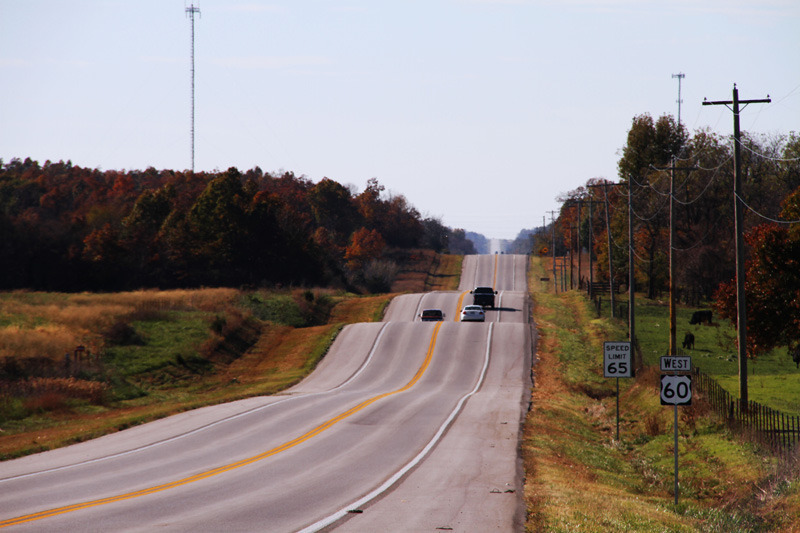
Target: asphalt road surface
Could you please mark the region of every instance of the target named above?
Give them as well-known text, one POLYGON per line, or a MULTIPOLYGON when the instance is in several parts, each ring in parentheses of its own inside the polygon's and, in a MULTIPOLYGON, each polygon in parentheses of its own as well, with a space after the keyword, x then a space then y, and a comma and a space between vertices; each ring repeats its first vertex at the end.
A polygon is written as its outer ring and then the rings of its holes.
POLYGON ((459 291, 404 295, 393 300, 382 323, 356 324, 344 329, 318 367, 306 380, 284 393, 195 410, 70 447, 0 463, 0 528, 16 531, 207 531, 211 532, 378 531, 418 531, 507 532, 523 530, 522 475, 518 447, 520 423, 528 406, 532 343, 526 287, 526 256, 502 255, 466 256, 459 291), (496 310, 487 309, 485 323, 458 323, 459 307, 471 303, 469 288, 490 284, 498 290, 496 310), (416 315, 428 307, 442 308, 447 316, 443 322, 420 322, 416 315))

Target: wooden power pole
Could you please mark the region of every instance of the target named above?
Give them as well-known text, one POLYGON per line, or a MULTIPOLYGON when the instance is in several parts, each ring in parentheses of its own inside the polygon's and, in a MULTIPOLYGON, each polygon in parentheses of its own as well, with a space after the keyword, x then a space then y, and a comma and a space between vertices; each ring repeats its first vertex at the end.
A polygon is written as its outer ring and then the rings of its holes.
POLYGON ((747 410, 749 400, 748 394, 746 348, 747 331, 746 314, 744 255, 743 222, 743 209, 741 199, 742 178, 740 144, 740 126, 739 117, 741 104, 747 105, 753 103, 770 103, 769 94, 766 99, 739 100, 737 87, 734 83, 733 92, 733 99, 729 101, 709 101, 704 99, 702 105, 724 105, 733 111, 734 154, 734 188, 735 222, 736 283, 737 293, 737 350, 739 377, 740 403, 743 410, 747 410))

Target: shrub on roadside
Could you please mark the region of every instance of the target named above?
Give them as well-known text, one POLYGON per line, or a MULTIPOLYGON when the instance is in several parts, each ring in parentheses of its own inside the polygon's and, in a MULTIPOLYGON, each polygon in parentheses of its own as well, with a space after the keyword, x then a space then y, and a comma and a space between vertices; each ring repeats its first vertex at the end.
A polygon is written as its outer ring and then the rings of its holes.
POLYGON ((122 346, 138 345, 140 346, 145 344, 144 340, 130 324, 123 320, 118 320, 105 332, 104 336, 107 341, 113 345, 122 346))
POLYGON ((390 291, 392 284, 400 270, 399 266, 393 261, 372 260, 365 264, 362 272, 364 284, 369 293, 381 293, 390 291))
POLYGON ((94 404, 103 404, 106 400, 109 387, 106 383, 84 380, 72 377, 68 378, 33 378, 14 384, 19 396, 30 397, 41 397, 50 394, 59 394, 71 399, 81 399, 94 404))
POLYGON ((36 396, 30 397, 24 400, 23 404, 27 412, 34 413, 68 411, 68 397, 61 392, 49 391, 36 396))
POLYGON ((306 290, 301 293, 295 293, 294 297, 303 318, 304 326, 312 326, 326 324, 335 303, 329 295, 309 290, 306 290))
POLYGON ((0 420, 10 420, 24 418, 30 414, 36 412, 61 411, 67 408, 72 400, 79 400, 98 405, 106 404, 110 394, 110 387, 105 383, 74 378, 44 378, 40 377, 22 380, 0 382, 0 420))

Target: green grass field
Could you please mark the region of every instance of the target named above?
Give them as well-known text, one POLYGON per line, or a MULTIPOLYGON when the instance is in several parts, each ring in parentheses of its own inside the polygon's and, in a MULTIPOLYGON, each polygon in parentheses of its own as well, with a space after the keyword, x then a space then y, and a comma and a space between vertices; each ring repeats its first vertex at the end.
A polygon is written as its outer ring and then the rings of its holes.
MULTIPOLYGON (((689 321, 693 312, 703 308, 692 308, 679 305, 676 309, 676 341, 678 354, 691 356, 694 367, 709 375, 734 396, 739 397, 739 383, 735 327, 726 320, 715 317, 712 324, 690 325, 689 321), (685 332, 693 333, 695 341, 694 349, 687 350, 681 347, 685 332)), ((800 372, 784 347, 748 360, 748 399, 789 415, 800 415, 800 372)), ((658 367, 660 356, 666 355, 669 350, 669 307, 667 302, 648 300, 637 294, 635 324, 637 337, 640 344, 645 365, 658 367)), ((601 314, 608 319, 610 312, 607 296, 604 296, 601 314)), ((617 306, 628 303, 627 295, 616 295, 617 306)))
MULTIPOLYGON (((526 421, 522 446, 526 472, 527 531, 641 532, 753 532, 800 531, 800 488, 796 463, 784 462, 728 430, 701 402, 678 408, 680 488, 678 505, 674 504, 674 408, 660 405, 658 358, 667 352, 669 341, 669 306, 638 298, 637 329, 645 366, 634 379, 620 379, 620 427, 617 439, 615 380, 603 377, 602 341, 624 340, 627 336, 626 320, 610 319, 607 297, 603 305, 604 316, 598 318, 594 306, 584 295, 574 291, 554 293, 552 284, 539 281, 546 274, 539 258, 534 258, 530 280, 538 338, 532 406, 526 421)), ((676 318, 679 345, 689 327, 696 337, 695 349, 688 351, 696 364, 733 392, 738 389, 733 330, 728 324, 689 326, 692 309, 681 307, 676 318)), ((756 377, 751 381, 750 396, 757 399, 760 385, 772 390, 771 400, 761 402, 789 413, 798 372, 785 353, 777 352, 754 362, 756 377)))

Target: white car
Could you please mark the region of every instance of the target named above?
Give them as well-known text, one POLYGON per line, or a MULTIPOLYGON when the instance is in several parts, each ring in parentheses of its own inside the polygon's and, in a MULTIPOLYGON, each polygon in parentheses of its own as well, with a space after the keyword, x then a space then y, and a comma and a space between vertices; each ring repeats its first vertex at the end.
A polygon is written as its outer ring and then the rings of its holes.
POLYGON ((481 322, 485 321, 485 313, 482 306, 478 305, 468 305, 464 306, 461 312, 460 319, 462 322, 471 321, 477 321, 481 322))

